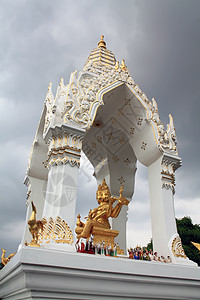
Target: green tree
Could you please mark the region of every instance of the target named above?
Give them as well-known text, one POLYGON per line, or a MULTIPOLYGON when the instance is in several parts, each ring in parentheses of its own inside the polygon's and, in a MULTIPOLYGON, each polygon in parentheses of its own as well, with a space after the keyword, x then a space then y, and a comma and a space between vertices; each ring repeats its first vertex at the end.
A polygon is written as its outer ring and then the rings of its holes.
MULTIPOLYGON (((200 251, 190 242, 200 243, 200 225, 198 224, 193 225, 191 218, 187 216, 184 217, 180 219, 176 219, 177 229, 179 234, 182 241, 183 248, 187 257, 191 260, 195 262, 200 266, 200 251)), ((145 248, 149 250, 153 249, 153 241, 152 238, 145 248)))
POLYGON ((198 224, 193 225, 191 218, 187 216, 186 216, 181 219, 176 219, 177 227, 178 232, 182 241, 182 243, 186 256, 191 260, 195 262, 200 266, 200 251, 190 242, 193 242, 200 243, 200 225, 198 224))
POLYGON ((153 250, 153 240, 152 237, 150 241, 145 248, 147 248, 148 251, 153 250))

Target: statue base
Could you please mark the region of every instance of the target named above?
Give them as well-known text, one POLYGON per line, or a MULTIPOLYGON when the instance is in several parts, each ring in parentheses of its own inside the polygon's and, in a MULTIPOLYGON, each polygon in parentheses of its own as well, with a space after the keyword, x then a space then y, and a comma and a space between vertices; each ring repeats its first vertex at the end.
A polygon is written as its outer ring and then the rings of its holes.
POLYGON ((111 244, 112 249, 113 248, 115 244, 114 239, 118 236, 119 232, 119 231, 108 229, 102 228, 95 226, 94 226, 92 230, 92 233, 94 237, 93 242, 93 244, 97 244, 100 243, 105 242, 105 245, 107 245, 111 244))
POLYGON ((0 272, 0 298, 4 300, 25 299, 111 299, 165 299, 188 299, 199 300, 200 280, 200 267, 195 267, 155 262, 141 261, 115 257, 66 252, 39 248, 22 247, 11 260, 0 272))
MULTIPOLYGON (((115 237, 117 237, 119 233, 119 231, 115 230, 102 228, 94 226, 92 230, 92 233, 94 237, 93 242, 93 244, 96 244, 104 242, 105 244, 105 246, 111 245, 112 250, 113 249, 115 245, 115 240, 114 242, 115 237)), ((117 254, 124 255, 124 251, 118 247, 117 248, 117 254)))
POLYGON ((39 248, 41 246, 39 244, 34 242, 30 242, 28 245, 28 246, 35 247, 39 248))

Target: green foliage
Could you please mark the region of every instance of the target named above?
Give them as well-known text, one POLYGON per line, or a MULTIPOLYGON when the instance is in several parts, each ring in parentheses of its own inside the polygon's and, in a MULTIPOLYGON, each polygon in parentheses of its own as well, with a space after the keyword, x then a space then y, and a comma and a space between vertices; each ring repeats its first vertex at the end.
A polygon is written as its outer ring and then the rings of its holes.
MULTIPOLYGON (((195 262, 200 266, 200 251, 190 242, 200 243, 200 225, 198 224, 193 225, 191 218, 186 216, 181 219, 176 219, 178 233, 179 233, 186 256, 191 260, 195 262)), ((149 251, 149 250, 153 249, 153 241, 152 238, 145 248, 149 251)))
POLYGON ((186 216, 181 219, 176 219, 177 227, 178 232, 182 241, 182 243, 186 256, 191 260, 195 262, 200 266, 200 251, 190 242, 200 243, 200 225, 197 224, 193 225, 191 218, 186 216))
POLYGON ((145 248, 147 248, 148 251, 153 250, 153 240, 152 237, 150 241, 145 248))
POLYGON ((0 265, 0 271, 4 266, 1 262, 0 265))

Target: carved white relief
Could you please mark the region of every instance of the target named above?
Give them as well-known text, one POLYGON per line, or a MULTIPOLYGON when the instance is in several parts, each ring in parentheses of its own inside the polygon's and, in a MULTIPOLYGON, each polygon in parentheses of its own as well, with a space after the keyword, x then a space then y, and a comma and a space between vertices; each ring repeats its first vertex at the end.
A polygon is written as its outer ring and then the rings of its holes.
POLYGON ((63 78, 61 78, 60 85, 58 87, 54 103, 55 103, 53 109, 53 114, 54 112, 54 107, 55 109, 55 115, 57 116, 61 116, 60 106, 61 107, 63 107, 65 105, 67 94, 68 89, 68 85, 65 86, 63 80, 63 78))
POLYGON ((175 154, 179 154, 177 152, 177 139, 174 125, 173 118, 170 113, 169 117, 169 121, 170 121, 168 125, 167 124, 167 129, 168 130, 164 131, 164 127, 163 124, 161 124, 158 126, 159 134, 159 141, 163 149, 164 150, 168 150, 175 153, 175 154))
POLYGON ((74 133, 67 132, 59 128, 58 130, 54 129, 52 135, 49 139, 48 159, 47 160, 44 164, 48 168, 54 165, 65 164, 69 163, 72 167, 76 166, 79 167, 80 165, 80 151, 81 153, 83 135, 74 133))
POLYGON ((30 169, 31 165, 32 158, 33 154, 34 147, 37 143, 36 135, 32 143, 28 159, 27 170, 26 171, 26 175, 27 175, 30 169))
POLYGON ((58 134, 55 136, 50 137, 49 148, 48 154, 55 150, 68 149, 70 149, 75 150, 80 152, 82 147, 82 136, 80 136, 77 134, 64 132, 59 134, 58 134))
POLYGON ((175 193, 175 189, 173 184, 171 183, 163 183, 162 186, 162 190, 163 188, 167 190, 171 189, 173 196, 175 193))
MULTIPOLYGON (((171 152, 178 155, 176 143, 177 144, 176 134, 173 122, 173 117, 169 115, 170 122, 167 126, 167 130, 165 130, 163 125, 160 121, 156 99, 149 100, 145 94, 142 91, 138 84, 135 83, 127 68, 123 68, 109 65, 105 66, 100 63, 88 63, 81 72, 77 76, 77 71, 71 74, 69 85, 65 86, 62 80, 57 91, 56 97, 54 102, 58 102, 63 104, 60 113, 64 124, 68 124, 79 128, 88 129, 91 127, 97 109, 99 105, 104 104, 98 100, 97 93, 103 88, 117 81, 125 82, 131 86, 139 96, 145 107, 147 107, 147 120, 154 123, 154 127, 157 132, 156 137, 159 146, 161 150, 171 152)), ((47 110, 44 133, 47 129, 51 121, 54 110, 53 104, 53 97, 50 85, 47 95, 46 102, 47 110)))
POLYGON ((48 88, 48 90, 45 101, 46 109, 45 121, 44 128, 44 132, 45 134, 50 124, 52 118, 53 112, 52 112, 54 100, 54 97, 52 91, 52 86, 51 81, 48 88))
POLYGON ((174 195, 175 192, 175 176, 174 174, 177 169, 182 165, 181 159, 177 156, 172 156, 171 153, 165 153, 163 156, 163 158, 161 164, 161 177, 163 184, 162 188, 169 189, 169 187, 172 191, 174 195))
POLYGON ((150 112, 148 114, 148 119, 153 121, 154 123, 158 124, 160 123, 160 119, 159 117, 157 103, 155 99, 156 98, 152 98, 152 100, 148 102, 148 105, 150 109, 150 112))
POLYGON ((167 149, 176 151, 177 149, 176 144, 177 146, 177 141, 175 129, 173 119, 171 113, 169 116, 169 121, 170 121, 168 125, 167 124, 167 129, 165 133, 164 134, 164 143, 162 144, 163 148, 169 148, 167 149))
POLYGON ((28 207, 30 203, 30 198, 32 191, 32 189, 31 182, 28 176, 26 176, 24 182, 24 184, 27 186, 28 190, 27 188, 26 201, 26 206, 28 207))
POLYGON ((80 161, 77 159, 73 159, 69 157, 65 156, 63 157, 53 158, 48 161, 48 168, 52 167, 51 166, 63 164, 65 165, 65 164, 69 163, 71 167, 73 167, 77 166, 79 169, 80 165, 80 161))
MULTIPOLYGON (((104 66, 100 64, 95 64, 95 66, 91 65, 87 66, 87 70, 85 69, 83 70, 88 72, 86 74, 79 73, 77 80, 77 70, 71 75, 66 99, 64 108, 62 112, 62 116, 64 117, 64 123, 68 123, 77 126, 81 128, 89 128, 92 124, 92 118, 91 113, 92 107, 97 100, 96 93, 102 88, 117 81, 123 81, 127 82, 131 85, 134 85, 134 81, 127 70, 117 69, 113 67, 109 66, 104 66), (80 76, 83 74, 85 76, 80 76)), ((97 103, 100 105, 101 103, 97 103)))
POLYGON ((169 157, 171 156, 164 155, 164 156, 161 163, 162 170, 161 172, 162 184, 162 188, 164 188, 167 190, 171 189, 173 194, 175 194, 175 177, 174 173, 177 168, 181 165, 181 161, 180 159, 176 159, 173 157, 169 157))
POLYGON ((81 128, 86 128, 92 124, 89 111, 92 103, 93 103, 96 98, 96 95, 95 95, 91 85, 92 81, 87 78, 86 78, 84 83, 80 83, 77 79, 76 77, 77 71, 75 71, 71 76, 68 88, 67 95, 65 102, 65 106, 62 112, 62 116, 64 117, 64 123, 73 124, 71 125, 77 126, 81 128), (85 87, 84 85, 85 82, 85 87))
POLYGON ((162 167, 162 173, 168 175, 166 174, 170 175, 173 175, 175 170, 174 171, 174 167, 176 164, 174 161, 166 158, 163 158, 161 165, 162 167))
MULTIPOLYGON (((103 72, 100 77, 104 77, 102 81, 100 81, 101 88, 108 84, 106 80, 108 77, 108 75, 105 76, 104 71, 108 74, 109 70, 110 72, 109 83, 113 82, 117 80, 125 81, 127 83, 131 85, 134 89, 140 96, 145 103, 147 104, 150 109, 147 113, 148 115, 147 119, 152 121, 156 124, 158 131, 158 142, 160 143, 160 147, 164 150, 168 150, 172 151, 176 154, 177 154, 177 150, 176 143, 177 143, 175 130, 173 123, 173 119, 171 115, 169 116, 170 120, 170 122, 168 126, 167 124, 167 129, 165 132, 163 124, 160 124, 160 119, 158 111, 158 107, 155 98, 154 98, 150 101, 144 93, 143 93, 138 84, 135 84, 135 83, 132 77, 129 73, 128 70, 123 70, 119 68, 117 71, 114 67, 103 67, 97 66, 98 72, 103 72)), ((90 70, 93 72, 97 71, 96 66, 92 66, 90 70)))

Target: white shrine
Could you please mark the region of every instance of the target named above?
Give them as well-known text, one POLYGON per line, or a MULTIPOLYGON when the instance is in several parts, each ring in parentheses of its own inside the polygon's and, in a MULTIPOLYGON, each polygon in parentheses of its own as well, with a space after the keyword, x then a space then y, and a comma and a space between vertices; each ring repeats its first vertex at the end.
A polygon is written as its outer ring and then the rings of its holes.
MULTIPOLYGON (((160 120, 156 101, 153 97, 150 101, 130 74, 124 60, 119 64, 101 36, 97 48, 91 51, 82 71, 72 73, 68 84, 66 86, 62 78, 55 97, 50 83, 38 127, 31 150, 25 182, 28 188, 27 199, 28 207, 24 234, 19 251, 12 260, 1 272, 2 297, 8 299, 113 299, 117 297, 124 299, 199 299, 200 273, 195 263, 189 260, 185 255, 176 225, 174 207, 175 181, 175 172, 181 165, 181 160, 178 155, 176 135, 172 116, 170 115, 166 131, 160 120), (158 255, 170 256, 173 264, 165 264, 137 261, 120 258, 99 257, 76 253, 75 248, 76 238, 74 232, 76 221, 75 210, 80 158, 83 151, 92 164, 98 185, 105 179, 113 196, 118 196, 120 187, 123 183, 123 196, 130 201, 134 193, 134 186, 137 167, 137 160, 148 168, 153 246, 158 255), (32 212, 31 199, 37 208, 37 218, 46 220, 44 232, 39 235, 39 248, 31 248, 24 245, 32 239, 27 224, 32 212), (13 279, 17 278, 20 288, 16 288, 13 279)), ((118 218, 112 220, 112 230, 120 231, 115 240, 126 255, 126 229, 128 206, 123 206, 118 218)))

